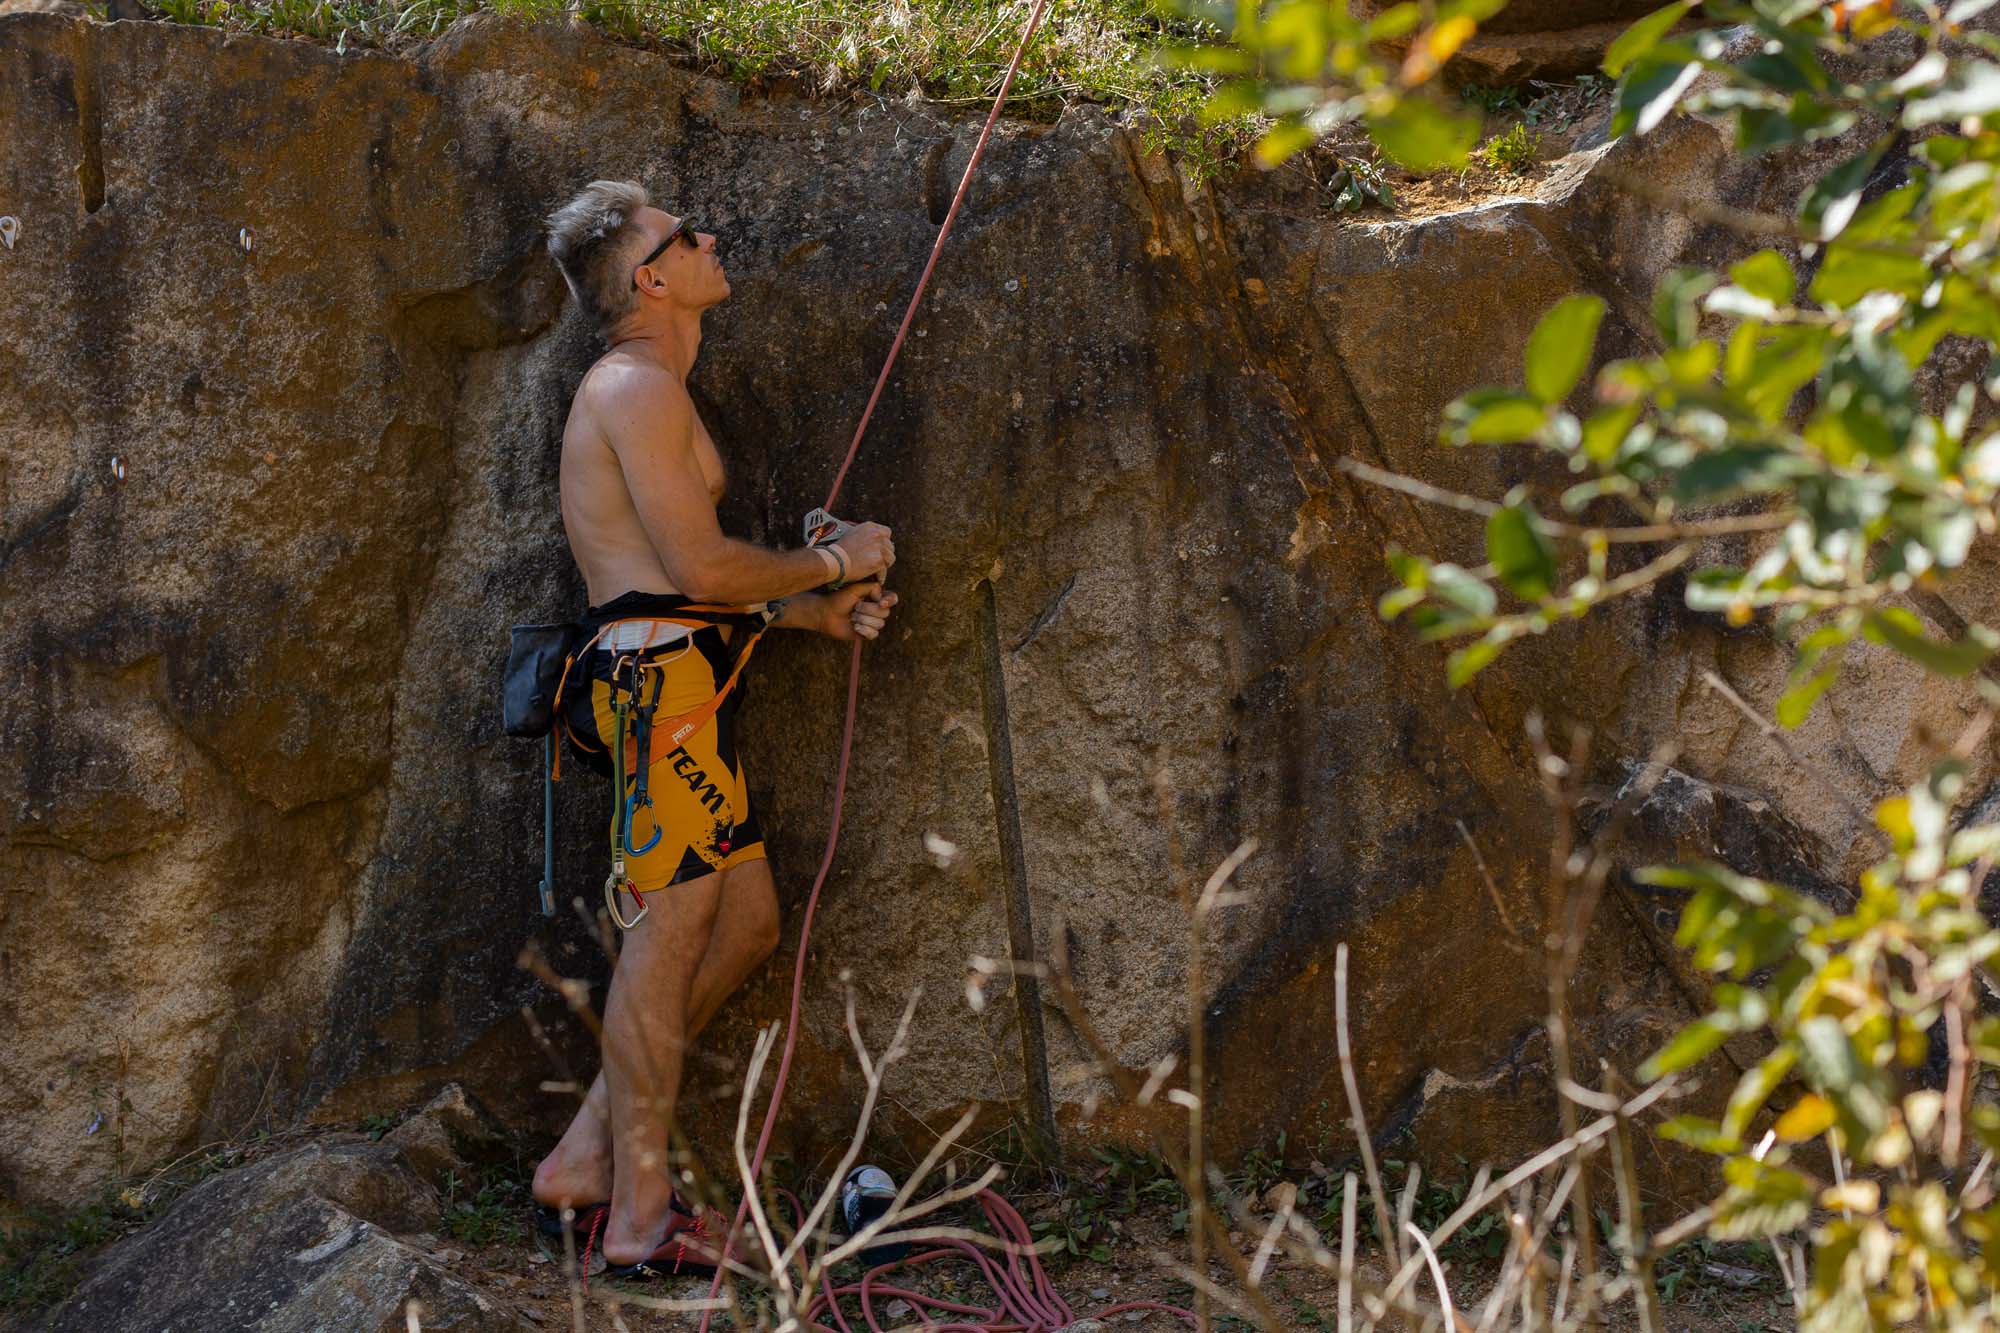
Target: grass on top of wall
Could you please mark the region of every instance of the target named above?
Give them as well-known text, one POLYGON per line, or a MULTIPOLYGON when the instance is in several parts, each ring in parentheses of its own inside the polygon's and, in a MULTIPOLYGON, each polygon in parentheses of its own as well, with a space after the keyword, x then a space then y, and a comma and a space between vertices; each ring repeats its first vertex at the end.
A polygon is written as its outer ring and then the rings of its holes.
MULTIPOLYGON (((156 12, 173 21, 324 41, 340 48, 390 48, 436 35, 467 14, 489 10, 528 21, 581 18, 618 40, 664 51, 705 72, 738 81, 788 79, 822 96, 864 95, 899 97, 913 91, 943 103, 978 105, 994 96, 1033 5, 1026 0, 146 0, 156 12)), ((1217 41, 1219 31, 1154 0, 1052 0, 1009 95, 1012 114, 1050 118, 1066 104, 1081 101, 1130 110, 1152 146, 1173 148, 1200 175, 1215 171, 1256 135, 1245 120, 1205 128, 1197 116, 1214 76, 1160 58, 1161 45, 1217 41)))

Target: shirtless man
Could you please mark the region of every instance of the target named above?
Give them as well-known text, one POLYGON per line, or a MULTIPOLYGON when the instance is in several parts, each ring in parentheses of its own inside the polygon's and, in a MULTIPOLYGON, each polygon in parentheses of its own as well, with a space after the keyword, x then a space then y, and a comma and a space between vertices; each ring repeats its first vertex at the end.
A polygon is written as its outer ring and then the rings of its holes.
POLYGON ((631 669, 662 720, 696 710, 721 693, 723 703, 700 727, 651 766, 647 806, 633 806, 625 868, 644 916, 626 932, 603 1017, 603 1069, 561 1141, 536 1171, 532 1193, 544 1205, 571 1207, 614 1272, 641 1273, 701 1263, 702 1253, 674 1196, 667 1146, 686 1047, 777 943, 779 919, 774 887, 735 751, 734 693, 724 688, 741 644, 761 627, 810 629, 844 641, 878 636, 898 599, 879 585, 895 558, 889 528, 860 523, 834 546, 778 551, 725 537, 715 518, 726 470, 685 388, 701 342, 701 315, 731 294, 713 236, 654 206, 637 183, 598 181, 550 216, 548 245, 580 307, 611 345, 580 383, 565 429, 560 470, 561 517, 592 606, 585 627, 600 633, 585 680, 565 686, 565 719, 580 750, 612 746, 612 670, 631 669), (690 603, 725 609, 699 628, 655 620, 690 603))

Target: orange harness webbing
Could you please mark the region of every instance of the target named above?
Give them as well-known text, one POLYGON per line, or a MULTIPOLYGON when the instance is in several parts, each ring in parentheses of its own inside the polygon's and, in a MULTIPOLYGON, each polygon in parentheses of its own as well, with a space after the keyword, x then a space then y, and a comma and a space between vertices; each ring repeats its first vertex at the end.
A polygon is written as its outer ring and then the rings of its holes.
MULTIPOLYGON (((681 715, 654 723, 646 763, 650 763, 665 753, 670 753, 703 726, 716 713, 739 680, 756 645, 768 628, 768 620, 765 626, 749 634, 720 690, 705 703, 681 715)), ((566 658, 553 703, 554 725, 585 751, 599 748, 579 737, 567 724, 563 709, 563 697, 571 669, 577 660, 588 655, 607 631, 620 624, 645 623, 656 628, 662 624, 674 624, 695 631, 717 625, 715 620, 686 619, 676 616, 630 617, 605 623, 581 648, 566 658)), ((706 612, 742 616, 743 608, 692 604, 681 609, 688 612, 706 612)), ((551 781, 559 781, 561 745, 557 745, 551 771, 551 781)), ((628 753, 626 774, 634 773, 639 759, 636 748, 628 753)), ((668 662, 635 662, 638 668, 664 669, 668 662)))

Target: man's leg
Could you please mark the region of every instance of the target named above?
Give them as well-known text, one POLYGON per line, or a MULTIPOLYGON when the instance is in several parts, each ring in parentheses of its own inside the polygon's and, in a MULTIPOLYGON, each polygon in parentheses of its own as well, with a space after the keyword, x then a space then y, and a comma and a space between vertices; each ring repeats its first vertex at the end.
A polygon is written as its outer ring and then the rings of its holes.
POLYGON ((687 1042, 687 1025, 693 981, 708 947, 721 893, 721 875, 709 875, 653 893, 645 920, 623 935, 621 953, 603 1014, 602 1069, 607 1083, 613 1166, 612 1204, 601 1249, 610 1263, 633 1263, 648 1257, 663 1239, 673 1192, 669 1161, 669 1135, 687 1042))
MULTIPOLYGON (((771 954, 777 942, 780 920, 769 860, 757 859, 723 872, 721 895, 706 953, 700 961, 687 1008, 687 1043, 692 1043, 726 1001, 771 954)), ((538 1201, 555 1206, 579 1206, 604 1201, 612 1195, 613 1159, 607 1080, 601 1071, 560 1142, 538 1167, 532 1191, 538 1201)), ((686 885, 661 891, 671 894, 686 885)))

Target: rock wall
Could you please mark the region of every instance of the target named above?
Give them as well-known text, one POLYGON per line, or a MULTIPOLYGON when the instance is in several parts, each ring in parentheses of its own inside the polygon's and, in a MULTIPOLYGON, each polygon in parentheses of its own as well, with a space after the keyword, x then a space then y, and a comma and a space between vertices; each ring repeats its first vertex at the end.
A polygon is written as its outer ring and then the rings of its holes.
MULTIPOLYGON (((582 597, 556 521, 557 438, 571 388, 594 352, 539 247, 538 218, 591 177, 634 177, 723 237, 736 295, 711 315, 694 389, 731 470, 725 524, 743 536, 788 543, 846 442, 978 126, 919 102, 853 106, 750 96, 581 30, 472 19, 401 57, 185 28, 15 12, 0 24, 0 208, 22 224, 0 267, 0 653, 13 690, 0 718, 0 1195, 54 1198, 254 1125, 392 1108, 458 1078, 518 1121, 547 1124, 563 1104, 518 1009, 533 1005, 571 1061, 589 1056, 516 956, 535 939, 564 973, 602 977, 600 951, 578 922, 538 918, 538 751, 500 734, 495 690, 508 625, 573 611, 582 597)), ((999 981, 976 1013, 962 995, 968 957, 1007 955, 1010 915, 1027 915, 1040 957, 1062 938, 1099 1031, 1133 1069, 1181 1050, 1189 944, 1174 856, 1196 880, 1248 835, 1262 844, 1206 941, 1208 1047, 1218 1146, 1346 1143, 1331 1020, 1333 948, 1352 946, 1355 1035, 1373 1125, 1413 1132, 1423 1152, 1499 1158, 1543 1139, 1554 1117, 1538 1030, 1543 981, 1534 949, 1549 828, 1520 729, 1530 708, 1589 725, 1606 779, 1674 734, 1686 773, 1769 801, 1822 872, 1839 873, 1852 823, 1697 683, 1712 668, 1768 702, 1786 658, 1760 627, 1731 631, 1682 610, 1677 587, 1518 651, 1458 695, 1443 690, 1441 654, 1375 619, 1385 543, 1473 553, 1477 528, 1343 477, 1345 455, 1492 495, 1529 476, 1513 452, 1446 453, 1431 443, 1440 407, 1471 384, 1512 379, 1538 313, 1579 286, 1609 297, 1608 348, 1642 346, 1652 280, 1672 262, 1725 257, 1734 242, 1601 183, 1604 156, 1699 198, 1780 207, 1807 164, 1739 168, 1720 133, 1698 123, 1568 160, 1533 194, 1420 220, 1335 219, 1289 171, 1199 191, 1100 111, 998 132, 847 491, 846 508, 897 528, 899 623, 867 656, 847 838, 818 919, 787 1136, 802 1162, 846 1129, 857 1097, 840 1018, 844 975, 878 1045, 912 987, 925 998, 880 1137, 919 1149, 964 1106, 1067 1149, 1146 1128, 1115 1109, 1064 1016, 999 981), (1461 823, 1495 875, 1501 918, 1461 823), (961 849, 940 868, 926 833, 961 849)), ((792 915, 823 838, 846 654, 796 638, 764 651, 747 696, 748 768, 792 915)), ((1575 995, 1585 1054, 1630 1066, 1687 1015, 1691 990, 1662 945, 1672 914, 1621 889, 1601 915, 1575 995)), ((1905 775, 1957 705, 1885 658, 1798 734, 1812 763, 1867 795, 1905 775)), ((689 1116, 713 1145, 754 1025, 783 1016, 791 959, 783 953, 728 1010, 691 1075, 689 1116)), ((602 791, 573 769, 562 785, 561 898, 597 901, 602 791)))

